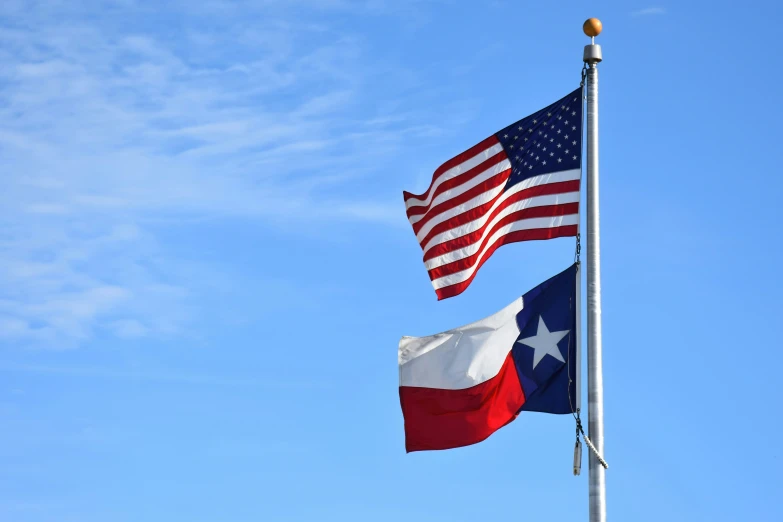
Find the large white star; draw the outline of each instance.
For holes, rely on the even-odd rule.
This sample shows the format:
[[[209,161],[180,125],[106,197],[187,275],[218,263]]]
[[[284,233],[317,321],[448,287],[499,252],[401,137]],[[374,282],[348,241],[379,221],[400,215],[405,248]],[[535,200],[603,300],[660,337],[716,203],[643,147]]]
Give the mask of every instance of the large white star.
[[[557,345],[559,341],[568,334],[571,330],[552,332],[549,331],[544,321],[542,316],[539,316],[538,328],[535,336],[526,338],[516,342],[534,348],[533,370],[543,358],[547,354],[553,357],[561,362],[565,362]]]

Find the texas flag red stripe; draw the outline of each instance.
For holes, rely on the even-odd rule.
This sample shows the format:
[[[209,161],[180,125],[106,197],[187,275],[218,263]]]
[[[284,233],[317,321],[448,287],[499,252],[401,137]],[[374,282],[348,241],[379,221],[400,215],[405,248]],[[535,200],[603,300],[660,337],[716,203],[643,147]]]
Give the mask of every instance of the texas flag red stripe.
[[[525,402],[525,396],[510,352],[498,374],[487,381],[467,389],[456,390],[401,386],[399,390],[401,406],[405,420],[406,452],[456,448],[481,442],[497,430],[515,419]]]
[[[435,336],[423,337],[404,337],[400,342],[398,356],[400,375],[400,398],[405,424],[407,451],[443,449],[473,444],[485,439],[498,429],[513,420],[525,401],[525,396],[511,352],[519,332],[515,316],[523,309],[523,299],[519,298],[502,310],[477,322]]]

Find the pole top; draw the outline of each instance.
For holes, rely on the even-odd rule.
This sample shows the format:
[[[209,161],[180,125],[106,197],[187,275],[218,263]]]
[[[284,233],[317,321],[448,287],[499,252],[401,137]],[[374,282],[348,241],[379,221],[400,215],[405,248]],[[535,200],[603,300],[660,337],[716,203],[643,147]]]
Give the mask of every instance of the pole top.
[[[591,38],[591,44],[584,47],[583,61],[589,65],[592,69],[598,63],[602,61],[602,54],[600,45],[595,44],[595,37],[601,33],[602,29],[602,22],[596,18],[590,18],[583,23],[583,30],[586,35]]]
[[[597,36],[601,33],[602,29],[602,23],[599,19],[595,18],[589,18],[584,22],[583,26],[583,30],[585,34],[589,37],[593,38]]]

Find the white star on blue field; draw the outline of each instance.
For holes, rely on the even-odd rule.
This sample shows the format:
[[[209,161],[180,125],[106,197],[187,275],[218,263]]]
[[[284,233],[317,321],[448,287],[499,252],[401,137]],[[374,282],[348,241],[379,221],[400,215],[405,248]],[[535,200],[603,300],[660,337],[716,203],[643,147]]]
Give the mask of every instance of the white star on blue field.
[[[544,321],[543,316],[539,316],[537,332],[535,336],[522,339],[516,342],[534,349],[533,361],[533,369],[535,369],[539,362],[547,355],[553,357],[559,361],[565,363],[565,362],[558,346],[559,341],[569,334],[569,330],[562,331],[550,332]]]
[[[125,0],[3,0],[0,11],[0,522],[449,522],[457,520],[587,520],[587,451],[579,478],[572,475],[575,419],[529,411],[479,444],[452,450],[405,453],[396,352],[401,335],[430,336],[485,318],[574,263],[574,237],[508,244],[493,253],[464,293],[438,302],[405,213],[402,191],[424,192],[438,166],[499,131],[517,178],[584,163],[583,142],[573,132],[578,100],[525,127],[518,122],[580,88],[585,19],[601,18],[599,79],[600,193],[607,509],[611,521],[783,521],[778,382],[783,355],[773,331],[783,315],[780,232],[783,183],[775,151],[782,140],[780,37],[783,9],[768,0],[747,6],[720,2],[547,2],[432,0],[213,0],[206,2]],[[542,307],[514,347],[542,371],[568,357],[563,327]],[[586,182],[582,180],[582,262],[591,248],[584,219]],[[587,409],[586,351],[582,351],[582,409]]]

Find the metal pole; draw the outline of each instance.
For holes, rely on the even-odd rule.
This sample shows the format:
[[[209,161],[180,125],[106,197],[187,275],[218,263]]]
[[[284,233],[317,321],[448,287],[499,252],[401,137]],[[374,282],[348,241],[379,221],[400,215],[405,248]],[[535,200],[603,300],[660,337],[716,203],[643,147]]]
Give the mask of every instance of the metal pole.
[[[591,45],[585,46],[584,59],[588,66],[586,73],[587,101],[587,317],[588,341],[588,434],[599,453],[604,455],[603,394],[601,304],[600,247],[599,176],[598,117],[598,72],[597,65],[602,59],[600,46],[594,43],[594,37],[601,32],[601,22],[591,18],[584,25],[585,33],[592,38]],[[594,454],[589,452],[589,522],[606,522],[606,510],[605,470],[600,464]]]

